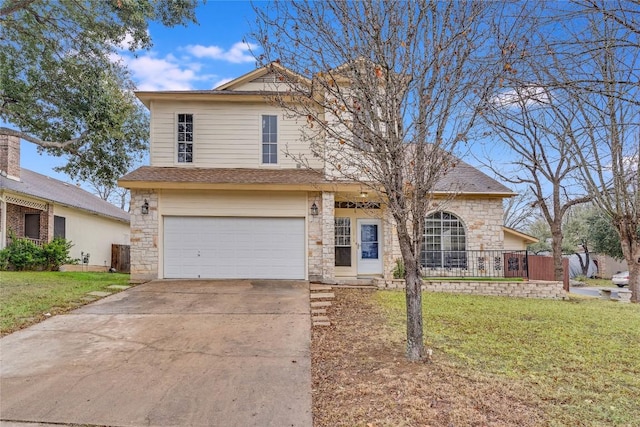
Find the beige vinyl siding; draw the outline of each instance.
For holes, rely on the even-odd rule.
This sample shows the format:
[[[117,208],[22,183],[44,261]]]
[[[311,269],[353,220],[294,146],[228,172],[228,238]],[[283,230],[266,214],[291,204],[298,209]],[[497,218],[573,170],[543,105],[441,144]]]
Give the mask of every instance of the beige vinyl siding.
[[[73,246],[70,251],[70,258],[79,259],[82,252],[90,254],[89,265],[111,267],[111,244],[118,244],[129,245],[130,236],[130,227],[129,223],[107,218],[80,210],[54,204],[53,215],[65,218],[65,239],[72,242]]]
[[[311,160],[313,167],[322,167],[321,160],[313,159],[307,144],[301,141],[301,126],[294,119],[286,118],[277,107],[256,103],[206,102],[180,102],[154,102],[151,107],[152,122],[150,158],[151,166],[248,168],[267,167],[296,168],[296,162],[290,158],[285,156],[283,150],[287,147],[293,153],[301,153]],[[188,165],[176,163],[176,117],[178,113],[194,113],[194,162]],[[263,166],[261,162],[261,118],[263,114],[278,115],[278,164]]]
[[[527,245],[525,243],[522,238],[508,232],[504,232],[504,250],[525,250]]]
[[[232,217],[306,217],[307,209],[307,198],[305,192],[293,192],[289,193],[264,191],[191,191],[162,190],[160,194],[160,214],[164,216],[209,216]]]

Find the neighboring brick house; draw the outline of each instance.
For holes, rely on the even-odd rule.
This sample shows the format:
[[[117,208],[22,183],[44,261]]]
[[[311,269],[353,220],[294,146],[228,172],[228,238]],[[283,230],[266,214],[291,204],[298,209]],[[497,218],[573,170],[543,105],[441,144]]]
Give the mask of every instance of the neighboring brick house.
[[[128,213],[77,186],[60,181],[20,167],[20,140],[16,137],[0,134],[0,249],[6,247],[12,236],[19,238],[26,238],[39,245],[59,236],[71,241],[73,245],[70,252],[71,258],[78,259],[89,254],[85,268],[106,269],[111,266],[111,244],[128,245],[130,229]]]
[[[316,280],[331,282],[362,277],[390,277],[400,253],[391,216],[383,201],[372,199],[358,183],[334,179],[326,173],[323,160],[312,156],[309,147],[302,142],[300,124],[265,99],[265,82],[278,82],[266,66],[212,90],[136,92],[138,98],[149,108],[151,116],[150,166],[144,166],[121,178],[119,185],[131,190],[131,279],[136,282],[160,278],[248,278]],[[503,227],[503,198],[515,195],[511,190],[461,160],[435,189],[439,204],[427,218],[423,258],[424,268],[447,275],[453,266],[461,270],[467,251],[503,251],[506,231]],[[283,153],[285,147],[291,152],[300,152],[312,159],[308,170]]]

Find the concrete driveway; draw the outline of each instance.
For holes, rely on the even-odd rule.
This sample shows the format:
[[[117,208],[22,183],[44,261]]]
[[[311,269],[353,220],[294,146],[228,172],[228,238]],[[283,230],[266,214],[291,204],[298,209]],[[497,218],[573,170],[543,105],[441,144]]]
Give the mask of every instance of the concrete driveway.
[[[24,422],[124,426],[311,426],[310,320],[308,283],[304,282],[282,281],[203,281],[154,281],[106,298],[65,315],[58,316],[0,339],[0,417],[2,426],[20,425]]]

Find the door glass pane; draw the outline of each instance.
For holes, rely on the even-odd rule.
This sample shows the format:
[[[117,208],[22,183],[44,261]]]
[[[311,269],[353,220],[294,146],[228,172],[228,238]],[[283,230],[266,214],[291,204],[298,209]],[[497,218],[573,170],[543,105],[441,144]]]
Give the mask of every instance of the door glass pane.
[[[378,259],[378,224],[361,224],[361,259]]]

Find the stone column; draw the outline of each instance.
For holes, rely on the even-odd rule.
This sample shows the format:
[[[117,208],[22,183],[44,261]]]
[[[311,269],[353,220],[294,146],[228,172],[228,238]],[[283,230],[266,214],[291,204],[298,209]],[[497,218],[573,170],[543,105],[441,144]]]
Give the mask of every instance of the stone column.
[[[130,203],[131,209],[131,229],[130,244],[131,270],[130,281],[136,283],[140,283],[159,278],[158,273],[159,251],[158,246],[159,226],[158,203],[158,195],[155,190],[132,190]],[[142,214],[142,207],[145,201],[149,204],[149,209],[147,214]]]
[[[322,192],[322,210],[321,214],[322,220],[322,281],[329,283],[335,283],[335,218],[334,214],[335,202],[335,194],[332,192]]]
[[[308,250],[307,263],[308,261],[308,276],[310,281],[323,281],[323,214],[324,210],[322,204],[321,193],[310,193],[308,199],[308,212],[310,212],[312,204],[315,203],[319,210],[318,215],[307,214]]]

